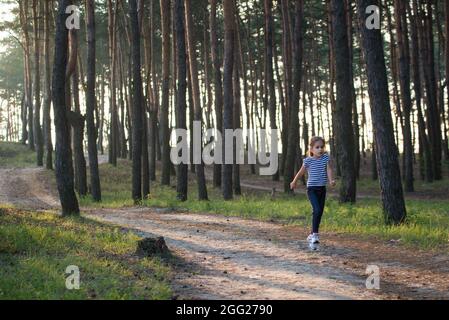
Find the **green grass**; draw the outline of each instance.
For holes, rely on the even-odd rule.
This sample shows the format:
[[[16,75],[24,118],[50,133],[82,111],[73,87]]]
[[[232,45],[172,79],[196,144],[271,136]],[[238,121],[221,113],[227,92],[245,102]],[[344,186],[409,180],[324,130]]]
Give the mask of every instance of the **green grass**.
[[[30,150],[28,146],[17,143],[9,142],[0,142],[0,167],[27,167],[34,166],[36,162],[36,153]]]
[[[374,199],[361,199],[355,204],[341,204],[329,196],[322,222],[322,231],[342,232],[367,236],[375,236],[384,239],[401,239],[401,243],[410,246],[430,249],[447,248],[449,239],[449,200],[444,200],[406,200],[408,215],[406,221],[400,226],[385,226],[380,200]],[[229,201],[224,201],[219,190],[215,189],[208,185],[209,201],[198,201],[195,180],[189,182],[189,200],[183,202],[176,200],[176,190],[172,187],[162,186],[157,182],[152,182],[149,199],[143,202],[143,206],[166,207],[177,209],[188,210],[192,212],[203,212],[265,220],[275,220],[309,227],[311,223],[311,209],[303,188],[299,190],[299,195],[293,197],[278,193],[273,201],[268,193],[248,193]],[[94,202],[88,197],[79,200],[82,206],[118,207],[134,205],[131,199],[131,171],[130,162],[121,160],[116,168],[106,163],[100,166],[103,197],[103,202],[99,204]]]
[[[448,194],[449,194],[449,182],[447,178],[429,183],[420,179],[415,177],[414,186],[416,192],[424,196],[428,196],[428,198],[434,198],[434,196],[441,198]],[[363,177],[357,181],[357,190],[362,194],[373,194],[377,195],[380,191],[380,187],[379,182],[366,177]],[[413,196],[413,193],[409,193],[405,196]],[[447,177],[447,174],[444,175]]]
[[[133,254],[139,237],[128,231],[81,217],[62,218],[52,213],[41,213],[25,212],[10,208],[0,208],[0,299],[169,299],[172,294],[168,281],[171,270],[168,264],[160,258],[139,258]],[[80,271],[80,290],[68,290],[65,285],[68,275],[64,273],[68,265],[77,265]]]

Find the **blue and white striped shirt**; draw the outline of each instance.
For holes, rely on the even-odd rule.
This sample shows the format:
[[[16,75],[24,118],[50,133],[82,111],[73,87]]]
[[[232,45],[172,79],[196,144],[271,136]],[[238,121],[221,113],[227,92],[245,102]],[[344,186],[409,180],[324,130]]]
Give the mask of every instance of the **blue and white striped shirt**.
[[[327,182],[327,165],[329,161],[329,156],[326,152],[325,154],[318,158],[310,157],[305,158],[303,162],[305,168],[307,169],[308,175],[307,187],[320,186],[326,186]]]

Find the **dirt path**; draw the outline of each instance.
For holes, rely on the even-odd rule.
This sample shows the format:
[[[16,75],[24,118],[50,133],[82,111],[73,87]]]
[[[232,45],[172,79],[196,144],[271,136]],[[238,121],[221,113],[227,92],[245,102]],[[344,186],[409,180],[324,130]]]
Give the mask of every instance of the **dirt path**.
[[[20,208],[38,210],[58,208],[59,204],[56,195],[56,191],[51,189],[50,185],[44,180],[44,169],[40,168],[0,168],[0,203],[11,204]]]
[[[432,298],[449,299],[449,255],[407,249],[393,242],[387,242],[374,239],[365,240],[337,234],[326,234],[320,251],[311,253],[304,240],[307,232],[304,228],[218,215],[198,214],[163,209],[134,207],[119,209],[101,209],[83,208],[84,213],[92,218],[116,224],[133,230],[144,236],[164,236],[168,246],[180,261],[172,282],[175,293],[181,298],[194,299],[396,299],[415,299]],[[56,193],[45,180],[44,169],[29,168],[25,169],[0,169],[0,203],[7,203],[36,210],[45,209],[59,209]],[[368,265],[377,265],[380,269],[380,290],[367,290],[365,286],[366,277],[365,270]]]

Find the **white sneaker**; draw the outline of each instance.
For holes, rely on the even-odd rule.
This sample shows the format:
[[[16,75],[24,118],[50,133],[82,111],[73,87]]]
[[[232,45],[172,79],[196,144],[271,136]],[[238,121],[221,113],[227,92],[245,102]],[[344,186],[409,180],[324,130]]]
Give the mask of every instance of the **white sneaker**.
[[[319,235],[317,234],[311,234],[307,237],[307,241],[313,244],[319,243]]]

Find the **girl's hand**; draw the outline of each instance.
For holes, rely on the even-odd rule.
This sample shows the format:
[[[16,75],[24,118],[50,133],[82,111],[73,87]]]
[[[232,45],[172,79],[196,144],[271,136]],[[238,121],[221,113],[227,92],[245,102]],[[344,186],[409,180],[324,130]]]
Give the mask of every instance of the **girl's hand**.
[[[335,180],[331,180],[330,183],[331,186],[334,187],[336,186],[336,181]]]
[[[291,182],[290,185],[291,190],[293,190],[297,188],[297,180],[296,182],[295,180]]]

